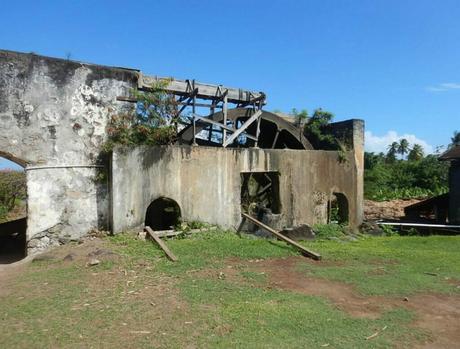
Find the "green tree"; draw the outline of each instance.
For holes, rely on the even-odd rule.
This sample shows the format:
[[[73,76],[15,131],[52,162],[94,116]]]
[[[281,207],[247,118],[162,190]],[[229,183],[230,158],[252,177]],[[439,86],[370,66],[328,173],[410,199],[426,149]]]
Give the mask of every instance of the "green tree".
[[[313,145],[316,148],[320,149],[341,150],[342,147],[334,136],[326,132],[326,129],[329,123],[333,120],[334,116],[331,112],[325,111],[319,108],[314,111],[313,115],[309,118],[305,126],[304,131],[305,135]]]
[[[424,156],[424,151],[422,146],[418,144],[414,144],[413,148],[409,151],[408,158],[409,161],[417,161],[421,160]]]
[[[364,155],[364,169],[367,170],[371,170],[379,164],[384,163],[385,161],[385,155],[382,153],[376,154],[372,152],[365,152]]]
[[[398,153],[399,143],[397,142],[392,142],[392,144],[388,146],[388,150],[386,156],[386,161],[392,163],[390,162],[394,162],[396,159],[396,154]]]
[[[450,148],[456,145],[460,145],[460,132],[458,131],[454,131],[454,134],[452,138],[451,136],[451,142],[449,146],[449,148]]]
[[[291,114],[295,117],[297,125],[301,126],[305,123],[308,118],[308,111],[305,109],[301,109],[303,110],[299,111],[295,108],[294,107],[291,111]]]
[[[397,151],[401,156],[402,160],[404,157],[404,155],[408,153],[409,149],[409,143],[406,138],[402,138],[399,143],[398,146]]]

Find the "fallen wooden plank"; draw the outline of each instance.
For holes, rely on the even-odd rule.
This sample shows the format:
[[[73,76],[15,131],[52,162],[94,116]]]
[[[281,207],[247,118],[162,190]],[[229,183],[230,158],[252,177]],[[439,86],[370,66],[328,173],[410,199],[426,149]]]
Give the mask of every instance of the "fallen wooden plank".
[[[144,228],[147,233],[148,234],[149,234],[151,238],[155,240],[155,241],[163,250],[169,258],[170,260],[174,262],[178,260],[176,256],[172,253],[166,245],[154,232],[149,226],[147,226]]]
[[[217,226],[210,226],[212,227],[202,228],[193,229],[186,231],[176,231],[171,229],[169,230],[165,230],[153,231],[156,236],[161,237],[172,237],[180,235],[185,235],[203,232],[206,232],[211,231],[217,229]]]
[[[243,217],[249,220],[253,223],[257,225],[261,228],[271,233],[279,238],[284,241],[300,250],[302,254],[316,260],[321,260],[321,255],[315,252],[309,250],[287,237],[261,222],[249,215],[245,213],[241,213]]]
[[[177,232],[176,231],[172,229],[166,230],[155,230],[154,232],[152,228],[153,233],[157,236],[160,237],[164,237],[175,236]]]

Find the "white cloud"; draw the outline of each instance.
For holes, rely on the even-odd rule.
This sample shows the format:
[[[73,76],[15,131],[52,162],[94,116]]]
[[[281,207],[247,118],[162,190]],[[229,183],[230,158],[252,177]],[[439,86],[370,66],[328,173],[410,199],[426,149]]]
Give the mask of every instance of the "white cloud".
[[[440,92],[452,90],[460,89],[460,83],[441,83],[434,86],[430,86],[426,88],[428,91],[433,92]]]
[[[404,134],[400,135],[395,131],[388,131],[385,135],[381,136],[374,135],[371,131],[365,131],[365,151],[377,153],[382,152],[386,153],[389,145],[393,142],[399,142],[400,139],[405,138],[409,142],[411,146],[418,144],[422,146],[426,154],[431,153],[434,151],[433,147],[425,141],[416,137],[415,135],[411,134]]]

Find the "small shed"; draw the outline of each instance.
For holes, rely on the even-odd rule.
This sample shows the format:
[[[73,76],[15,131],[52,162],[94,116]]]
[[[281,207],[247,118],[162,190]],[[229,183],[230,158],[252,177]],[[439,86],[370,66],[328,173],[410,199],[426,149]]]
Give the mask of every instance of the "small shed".
[[[460,224],[460,144],[456,144],[445,152],[439,157],[439,160],[444,161],[450,161],[449,176],[449,224]]]

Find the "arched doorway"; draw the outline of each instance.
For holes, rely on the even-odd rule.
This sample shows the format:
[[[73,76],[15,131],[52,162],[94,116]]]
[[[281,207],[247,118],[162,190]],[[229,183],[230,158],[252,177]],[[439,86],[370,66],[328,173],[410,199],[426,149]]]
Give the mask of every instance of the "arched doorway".
[[[7,264],[15,262],[22,259],[26,256],[26,241],[27,219],[27,200],[26,177],[24,169],[22,166],[23,162],[13,162],[11,157],[2,157],[3,153],[0,152],[0,264]]]
[[[180,223],[181,219],[181,211],[179,206],[175,200],[165,197],[160,197],[152,202],[147,209],[146,213],[145,224],[146,226],[150,226],[152,229],[157,231],[162,230],[168,230],[173,228]]]
[[[328,203],[328,223],[333,223],[344,224],[348,223],[349,219],[349,209],[348,200],[346,196],[342,193],[336,193],[335,191],[332,195]]]

